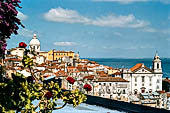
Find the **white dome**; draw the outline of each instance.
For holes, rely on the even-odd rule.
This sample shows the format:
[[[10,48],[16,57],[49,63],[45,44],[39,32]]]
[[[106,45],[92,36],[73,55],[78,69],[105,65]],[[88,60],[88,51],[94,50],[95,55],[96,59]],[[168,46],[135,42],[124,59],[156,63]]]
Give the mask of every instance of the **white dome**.
[[[34,46],[40,46],[40,42],[37,38],[35,33],[32,40],[31,40],[29,45],[32,46],[36,45]]]

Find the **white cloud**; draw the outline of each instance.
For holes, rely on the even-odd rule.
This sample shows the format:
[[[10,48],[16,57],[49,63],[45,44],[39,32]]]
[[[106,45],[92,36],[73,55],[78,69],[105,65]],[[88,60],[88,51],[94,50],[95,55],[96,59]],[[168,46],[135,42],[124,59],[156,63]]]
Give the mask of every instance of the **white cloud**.
[[[149,24],[149,23],[142,20],[140,20],[136,19],[134,15],[131,14],[127,16],[121,16],[123,15],[118,16],[114,15],[105,16],[98,18],[97,19],[92,21],[91,24],[99,26],[115,27],[125,27],[136,28],[143,27]]]
[[[55,42],[54,45],[59,46],[74,46],[78,44],[74,42],[73,42]]]
[[[17,17],[22,21],[27,19],[29,17],[21,12],[18,12],[18,13]]]
[[[149,25],[149,22],[144,21],[142,20],[136,19],[134,15],[132,14],[130,14],[126,16],[121,16],[123,15],[118,16],[113,14],[111,15],[106,16],[98,17],[95,19],[93,19],[82,16],[77,12],[73,10],[71,10],[60,8],[55,8],[57,9],[52,9],[47,12],[44,16],[45,19],[49,21],[58,22],[75,23],[81,23],[87,25],[93,25],[107,27],[121,27],[138,28],[143,27]]]
[[[19,31],[18,35],[25,37],[33,37],[33,35],[35,32],[31,30],[23,28],[19,29]]]
[[[76,11],[72,10],[64,9],[59,7],[59,8],[49,10],[49,12],[44,15],[44,18],[49,21],[61,22],[74,23],[84,23],[89,21],[88,18],[86,18],[78,14]]]
[[[122,36],[122,34],[118,32],[114,32],[113,34],[117,36]]]
[[[124,4],[126,4],[136,2],[146,2],[151,0],[94,0],[92,1],[99,2],[118,2]]]
[[[148,32],[152,33],[157,32],[157,30],[153,28],[144,28],[137,31]]]

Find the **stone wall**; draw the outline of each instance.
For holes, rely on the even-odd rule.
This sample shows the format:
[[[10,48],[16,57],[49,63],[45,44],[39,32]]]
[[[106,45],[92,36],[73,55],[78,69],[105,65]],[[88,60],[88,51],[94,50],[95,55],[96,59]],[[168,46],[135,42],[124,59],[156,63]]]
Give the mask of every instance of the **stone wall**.
[[[129,103],[121,101],[113,100],[105,98],[93,96],[87,95],[87,101],[85,103],[92,105],[96,105],[111,109],[112,109],[125,112],[141,113],[170,113],[170,111],[163,109],[155,108],[141,105]]]

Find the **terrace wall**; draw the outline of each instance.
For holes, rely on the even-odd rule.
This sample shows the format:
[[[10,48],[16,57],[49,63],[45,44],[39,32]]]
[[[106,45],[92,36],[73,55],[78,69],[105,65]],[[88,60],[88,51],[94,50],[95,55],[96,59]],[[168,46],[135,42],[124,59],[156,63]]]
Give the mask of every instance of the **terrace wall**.
[[[170,111],[168,110],[156,108],[146,106],[135,104],[125,102],[121,101],[113,100],[105,98],[93,96],[87,95],[87,101],[85,103],[92,105],[96,105],[111,109],[112,109],[125,112],[136,113],[170,113]]]

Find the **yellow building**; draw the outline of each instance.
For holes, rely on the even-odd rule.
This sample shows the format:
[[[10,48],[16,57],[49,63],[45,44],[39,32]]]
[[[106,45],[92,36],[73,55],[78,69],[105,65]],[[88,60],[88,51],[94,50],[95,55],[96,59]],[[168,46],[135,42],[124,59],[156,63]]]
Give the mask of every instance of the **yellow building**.
[[[47,56],[47,60],[52,61],[56,60],[60,60],[64,57],[74,58],[75,53],[71,51],[58,51],[53,50],[49,51]]]

